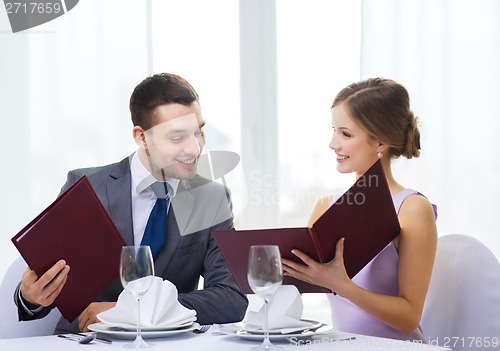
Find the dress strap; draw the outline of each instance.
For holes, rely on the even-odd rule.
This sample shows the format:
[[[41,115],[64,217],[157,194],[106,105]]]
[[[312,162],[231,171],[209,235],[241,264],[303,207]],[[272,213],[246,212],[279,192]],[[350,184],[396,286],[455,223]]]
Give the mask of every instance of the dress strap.
[[[394,206],[397,214],[398,213],[402,204],[406,199],[408,197],[415,194],[426,198],[424,195],[417,191],[412,189],[405,189],[397,193],[392,196]],[[435,219],[437,219],[437,208],[435,204],[432,204],[433,209],[434,213]]]

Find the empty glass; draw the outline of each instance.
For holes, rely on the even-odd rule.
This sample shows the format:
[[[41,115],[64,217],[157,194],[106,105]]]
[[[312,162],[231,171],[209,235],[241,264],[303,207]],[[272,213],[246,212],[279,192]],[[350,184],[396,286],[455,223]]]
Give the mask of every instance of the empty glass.
[[[135,338],[134,342],[124,345],[128,348],[145,348],[150,347],[153,345],[144,341],[141,334],[140,309],[140,299],[149,289],[153,283],[154,275],[154,266],[152,253],[149,246],[124,246],[121,251],[120,272],[121,285],[134,296],[137,301],[138,310],[136,338]]]
[[[250,247],[247,278],[250,287],[255,294],[264,299],[265,316],[264,321],[264,340],[260,346],[253,348],[253,350],[275,350],[282,348],[272,344],[269,338],[268,317],[268,304],[281,285],[283,280],[283,272],[280,252],[278,246],[274,245],[255,245]]]

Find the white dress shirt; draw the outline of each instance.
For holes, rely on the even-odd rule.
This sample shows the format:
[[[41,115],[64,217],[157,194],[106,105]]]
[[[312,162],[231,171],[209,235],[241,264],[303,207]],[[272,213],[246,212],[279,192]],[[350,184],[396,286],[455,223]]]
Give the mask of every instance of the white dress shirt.
[[[130,162],[131,175],[132,213],[134,240],[134,245],[139,245],[142,239],[148,219],[157,198],[150,186],[152,184],[158,180],[149,172],[139,159],[137,152],[132,155]],[[171,185],[173,192],[172,197],[175,196],[180,180],[171,178],[166,182]],[[167,214],[170,207],[170,202],[168,202]]]

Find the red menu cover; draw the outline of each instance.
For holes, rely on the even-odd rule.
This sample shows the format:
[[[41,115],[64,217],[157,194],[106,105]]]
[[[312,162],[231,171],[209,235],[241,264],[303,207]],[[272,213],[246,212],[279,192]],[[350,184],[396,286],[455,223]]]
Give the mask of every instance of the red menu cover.
[[[291,253],[291,249],[299,249],[318,261],[323,262],[328,262],[334,258],[336,245],[340,238],[345,237],[344,248],[344,262],[348,275],[352,278],[400,233],[400,226],[382,166],[378,160],[315,222],[312,227],[257,229],[253,230],[214,230],[212,233],[238,285],[243,293],[252,293],[247,280],[247,269],[249,249],[251,245],[279,245],[281,256],[299,262],[298,258]],[[289,277],[284,277],[283,284],[295,284],[300,292],[305,293],[331,292],[330,290]]]
[[[29,266],[40,276],[51,267],[60,259],[65,259],[71,268],[65,285],[55,302],[62,315],[69,321],[73,321],[88,305],[95,297],[105,289],[118,274],[121,248],[125,243],[123,238],[112,221],[85,175],[62,194],[50,205],[18,233],[13,237],[12,241]]]

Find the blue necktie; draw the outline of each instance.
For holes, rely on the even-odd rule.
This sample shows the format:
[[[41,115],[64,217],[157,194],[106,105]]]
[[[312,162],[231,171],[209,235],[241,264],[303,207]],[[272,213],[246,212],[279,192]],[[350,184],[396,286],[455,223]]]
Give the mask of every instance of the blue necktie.
[[[156,202],[150,214],[141,243],[141,245],[149,245],[151,249],[154,258],[155,260],[158,254],[166,244],[167,226],[167,211],[170,198],[169,199],[168,193],[167,184],[158,182],[150,186],[158,197]]]

